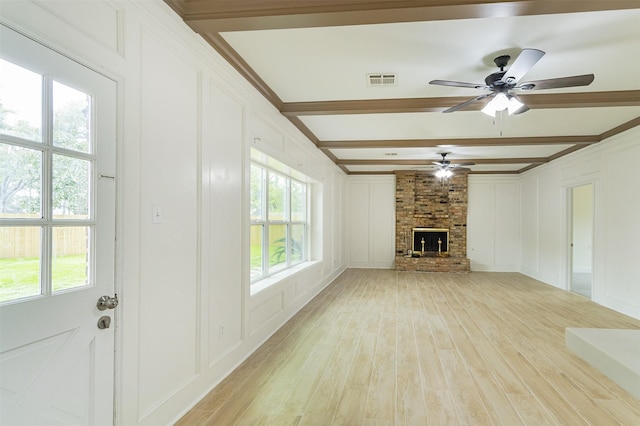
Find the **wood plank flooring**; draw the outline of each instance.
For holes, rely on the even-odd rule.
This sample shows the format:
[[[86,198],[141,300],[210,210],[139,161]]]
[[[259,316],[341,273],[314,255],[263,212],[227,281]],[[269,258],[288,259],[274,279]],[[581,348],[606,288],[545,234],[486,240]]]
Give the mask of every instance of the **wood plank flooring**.
[[[348,270],[304,308],[176,424],[189,425],[580,425],[640,425],[640,401],[565,348],[565,327],[608,328],[640,328],[639,321],[595,304],[581,296],[559,290],[517,273],[474,273],[466,274],[422,273],[354,269]]]

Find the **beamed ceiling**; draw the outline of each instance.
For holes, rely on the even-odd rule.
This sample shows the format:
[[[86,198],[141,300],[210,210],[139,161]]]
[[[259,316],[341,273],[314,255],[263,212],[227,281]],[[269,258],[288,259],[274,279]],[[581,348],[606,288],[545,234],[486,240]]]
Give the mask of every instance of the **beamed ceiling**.
[[[474,162],[470,173],[520,173],[640,125],[640,0],[535,1],[401,0],[165,0],[177,14],[231,64],[296,127],[348,174],[391,173],[396,170],[425,168],[440,159],[440,152],[448,152],[451,162]],[[596,77],[590,86],[531,91],[520,96],[531,110],[518,115],[499,114],[495,119],[480,112],[482,101],[457,112],[442,114],[445,109],[485,93],[478,89],[429,85],[433,79],[483,83],[486,76],[498,70],[492,59],[502,54],[512,55],[511,64],[523,48],[534,48],[547,52],[520,81],[531,81],[593,73]],[[396,84],[388,87],[370,87],[368,74],[396,74]]]

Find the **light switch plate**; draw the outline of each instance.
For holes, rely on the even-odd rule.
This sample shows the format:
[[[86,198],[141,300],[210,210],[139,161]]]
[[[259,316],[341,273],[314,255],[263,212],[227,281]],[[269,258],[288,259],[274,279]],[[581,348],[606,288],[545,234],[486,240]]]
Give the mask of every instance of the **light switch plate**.
[[[158,205],[153,205],[152,208],[152,223],[154,224],[158,224],[162,223],[162,211],[160,206]]]

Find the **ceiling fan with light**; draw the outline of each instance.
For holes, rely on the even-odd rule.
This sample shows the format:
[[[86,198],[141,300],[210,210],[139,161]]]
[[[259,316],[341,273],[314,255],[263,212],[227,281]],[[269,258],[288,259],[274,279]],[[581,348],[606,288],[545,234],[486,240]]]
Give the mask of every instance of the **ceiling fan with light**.
[[[445,110],[442,112],[447,113],[461,110],[476,102],[486,99],[491,98],[482,111],[486,114],[495,117],[497,111],[507,110],[510,115],[523,113],[529,109],[513,91],[524,91],[584,86],[590,85],[594,78],[594,74],[589,74],[525,82],[519,83],[526,73],[546,54],[542,51],[537,49],[523,49],[509,68],[504,71],[511,57],[507,55],[502,55],[495,58],[494,62],[500,70],[487,76],[484,84],[460,82],[445,80],[431,80],[429,84],[445,86],[481,89],[489,92],[473,98]]]
[[[447,178],[453,175],[454,170],[463,171],[467,171],[470,170],[464,167],[466,166],[471,166],[476,164],[472,162],[462,162],[452,163],[448,160],[446,160],[447,152],[439,154],[442,156],[442,160],[433,162],[438,168],[435,174],[437,178]]]

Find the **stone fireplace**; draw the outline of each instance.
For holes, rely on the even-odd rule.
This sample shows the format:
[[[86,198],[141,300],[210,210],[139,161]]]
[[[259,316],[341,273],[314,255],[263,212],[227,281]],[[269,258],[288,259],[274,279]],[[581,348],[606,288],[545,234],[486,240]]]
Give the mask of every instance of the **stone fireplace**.
[[[467,173],[458,173],[443,181],[427,171],[396,171],[396,253],[395,266],[397,270],[439,272],[469,272],[470,263],[466,256],[467,194]],[[409,248],[420,257],[407,257]],[[422,242],[424,238],[424,253]]]

